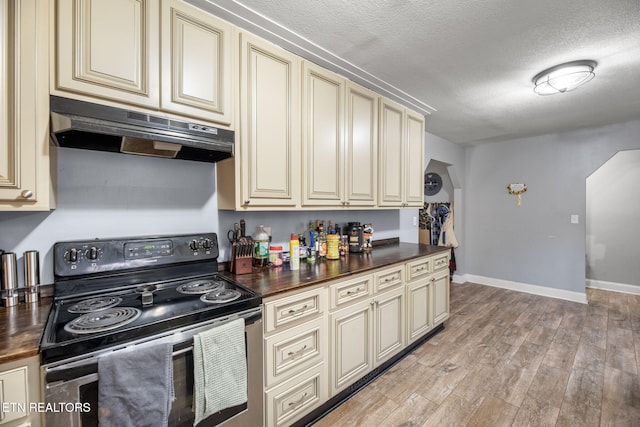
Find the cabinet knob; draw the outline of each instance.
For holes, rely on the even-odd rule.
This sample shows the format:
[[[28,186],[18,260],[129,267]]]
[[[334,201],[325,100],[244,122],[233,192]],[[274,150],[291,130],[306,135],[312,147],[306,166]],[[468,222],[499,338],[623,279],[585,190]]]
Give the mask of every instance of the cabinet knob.
[[[250,200],[245,200],[243,204],[246,205],[250,204]]]
[[[29,198],[33,196],[33,191],[26,189],[21,192],[21,197],[25,198]]]

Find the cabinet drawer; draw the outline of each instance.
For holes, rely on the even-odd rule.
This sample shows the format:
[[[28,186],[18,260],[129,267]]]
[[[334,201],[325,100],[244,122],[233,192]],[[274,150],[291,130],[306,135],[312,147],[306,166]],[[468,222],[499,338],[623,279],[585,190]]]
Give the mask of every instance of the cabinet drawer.
[[[399,265],[374,273],[374,293],[376,293],[399,286],[403,284],[403,275],[404,265]]]
[[[1,413],[3,416],[0,420],[0,424],[4,424],[27,416],[26,409],[28,400],[27,387],[27,367],[22,367],[0,373],[0,403],[11,403],[10,411]]]
[[[415,279],[426,275],[432,272],[432,258],[422,258],[417,260],[413,261],[407,263],[407,280],[410,281]]]
[[[309,367],[323,361],[325,353],[323,319],[319,318],[312,321],[295,327],[289,328],[282,332],[270,336],[265,339],[265,384],[268,388],[281,381],[285,380]]]
[[[265,329],[266,333],[274,331],[277,328],[301,323],[319,315],[324,312],[325,296],[323,287],[314,290],[271,300],[264,303],[266,323],[265,324]]]
[[[449,264],[449,254],[450,253],[446,252],[445,253],[437,255],[432,258],[433,260],[433,271],[436,271],[440,269],[447,268],[448,268]]]
[[[320,364],[304,372],[288,381],[274,388],[266,393],[266,426],[275,426],[290,425],[294,422],[302,417],[321,404],[326,400],[326,394],[325,369],[324,364]]]
[[[343,281],[337,282],[329,287],[330,297],[330,308],[335,309],[360,300],[371,295],[373,291],[372,286],[372,275],[366,275]]]

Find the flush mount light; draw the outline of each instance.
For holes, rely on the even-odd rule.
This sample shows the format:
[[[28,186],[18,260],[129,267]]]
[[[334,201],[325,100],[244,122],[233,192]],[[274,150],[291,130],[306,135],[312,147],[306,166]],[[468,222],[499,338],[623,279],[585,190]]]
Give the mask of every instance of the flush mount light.
[[[555,66],[545,70],[538,74],[533,78],[534,88],[534,92],[540,95],[548,95],[567,92],[573,90],[592,79],[595,75],[593,71],[597,64],[594,60],[582,60],[565,63]]]

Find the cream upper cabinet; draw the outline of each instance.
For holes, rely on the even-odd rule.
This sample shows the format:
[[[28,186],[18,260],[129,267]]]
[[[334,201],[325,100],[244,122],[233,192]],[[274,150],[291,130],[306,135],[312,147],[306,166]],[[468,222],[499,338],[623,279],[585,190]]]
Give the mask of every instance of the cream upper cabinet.
[[[234,158],[218,163],[219,207],[223,209],[262,209],[300,206],[299,115],[300,100],[299,96],[300,62],[298,57],[259,38],[242,32],[240,38],[240,116],[241,127],[236,139],[236,153]]]
[[[303,66],[302,125],[302,183],[303,205],[307,206],[320,205],[344,205],[344,97],[345,79],[320,67],[304,61]]]
[[[51,193],[50,160],[48,126],[49,117],[48,106],[48,7],[38,7],[40,2],[36,0],[11,0],[0,2],[0,210],[47,210],[54,206]]]
[[[179,0],[162,0],[161,12],[161,95],[160,108],[164,110],[196,117],[230,126],[232,122],[233,97],[232,82],[235,68],[232,63],[232,51],[236,46],[233,27],[227,23]]]
[[[379,164],[379,197],[378,202],[379,206],[414,207],[423,207],[423,167],[424,145],[424,118],[400,105],[387,99],[381,98],[380,107]]]
[[[424,204],[424,147],[424,136],[425,132],[424,117],[407,109],[406,118],[406,145],[405,168],[404,200],[405,206],[422,208]]]
[[[159,1],[153,0],[57,0],[55,14],[56,49],[55,70],[52,89],[65,91],[132,104],[156,108],[159,104]]]
[[[379,97],[376,93],[347,80],[346,90],[345,175],[345,200],[347,206],[375,206],[377,201],[378,159],[378,107]]]
[[[236,39],[232,25],[179,0],[55,0],[55,56],[52,60],[51,92],[58,95],[79,98],[90,101],[104,100],[113,105],[126,104],[200,119],[233,128],[234,106],[234,51]]]
[[[331,72],[304,61],[303,70],[302,120],[302,183],[303,206],[363,207],[376,205],[377,165],[377,147],[378,95]]]

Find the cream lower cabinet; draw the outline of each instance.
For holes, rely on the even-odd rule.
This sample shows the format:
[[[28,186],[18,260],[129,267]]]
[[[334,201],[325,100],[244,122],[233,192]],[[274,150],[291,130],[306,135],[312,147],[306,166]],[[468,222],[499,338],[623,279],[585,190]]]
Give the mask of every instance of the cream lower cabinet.
[[[449,253],[447,252],[409,262],[406,266],[408,280],[406,284],[407,334],[407,344],[415,341],[436,326],[448,319],[449,315]]]
[[[51,169],[55,170],[55,165],[51,166],[48,129],[49,117],[48,102],[48,9],[36,0],[5,0],[0,3],[0,210],[48,210],[54,206],[52,189],[53,181],[50,174]]]
[[[391,272],[385,271],[349,280],[347,285],[341,281],[329,286],[330,295],[336,294],[345,296],[342,302],[334,307],[340,307],[329,315],[331,367],[330,371],[331,387],[330,392],[332,396],[354,382],[398,352],[404,347],[404,292],[400,275],[395,284],[384,287],[384,291],[377,292],[380,276],[389,279]],[[371,292],[366,294],[363,290],[366,283],[373,284]],[[347,301],[351,296],[352,302]]]
[[[0,426],[7,427],[21,427],[25,426],[38,427],[41,425],[40,412],[30,410],[30,404],[41,402],[40,395],[39,358],[36,356],[29,358],[20,360],[0,365],[0,405],[2,405],[0,416]]]
[[[300,79],[300,61],[298,57],[259,38],[243,32],[240,36],[240,111],[241,125],[237,140],[235,157],[217,163],[218,191],[218,204],[220,209],[252,210],[291,208],[300,206],[300,138],[299,131],[300,113],[299,85]]]
[[[204,12],[180,0],[57,0],[51,1],[55,25],[54,35],[56,56],[52,60],[51,90],[54,94],[91,101],[106,100],[116,104],[127,104],[196,118],[233,128],[235,67],[235,32],[230,24]]]
[[[264,305],[265,313],[264,362],[265,370],[264,376],[265,394],[265,425],[270,426],[290,425],[327,400],[327,366],[326,362],[327,350],[326,325],[326,291],[323,287],[312,290],[288,294],[282,297],[272,297],[265,300]]]

